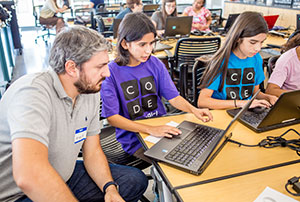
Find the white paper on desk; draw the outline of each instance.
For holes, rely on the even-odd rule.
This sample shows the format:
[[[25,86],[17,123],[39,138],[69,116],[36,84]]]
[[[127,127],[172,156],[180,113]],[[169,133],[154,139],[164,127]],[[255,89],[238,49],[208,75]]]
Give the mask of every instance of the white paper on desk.
[[[290,197],[275,190],[269,187],[266,187],[262,193],[258,196],[254,202],[298,202],[298,201]]]
[[[156,143],[163,137],[157,137],[150,135],[148,136],[143,140],[150,142],[151,143],[157,144]],[[179,124],[173,121],[171,121],[166,124],[166,125],[170,126],[177,127]]]

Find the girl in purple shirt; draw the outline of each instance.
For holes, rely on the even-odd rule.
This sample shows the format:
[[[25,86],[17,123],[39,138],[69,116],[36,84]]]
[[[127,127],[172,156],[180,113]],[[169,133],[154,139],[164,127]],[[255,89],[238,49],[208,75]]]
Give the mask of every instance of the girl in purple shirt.
[[[102,85],[101,94],[103,102],[102,111],[102,116],[107,118],[108,122],[116,128],[116,136],[125,151],[130,154],[150,162],[147,158],[143,155],[144,151],[135,133],[137,132],[146,133],[159,137],[172,137],[172,135],[177,135],[182,132],[178,129],[167,125],[151,126],[135,122],[133,120],[162,116],[166,113],[162,100],[162,96],[169,101],[171,105],[180,110],[192,113],[198,118],[204,121],[212,120],[212,114],[206,109],[197,109],[180,96],[163,63],[151,54],[155,40],[156,32],[154,25],[148,17],[142,13],[132,13],[126,15],[119,26],[117,48],[118,56],[109,65],[111,76],[104,81]]]

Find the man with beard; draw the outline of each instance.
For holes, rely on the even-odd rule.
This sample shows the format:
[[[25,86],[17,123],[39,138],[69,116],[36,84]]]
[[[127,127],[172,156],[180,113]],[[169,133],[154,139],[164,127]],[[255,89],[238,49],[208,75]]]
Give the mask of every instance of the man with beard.
[[[102,81],[110,75],[107,64],[109,60],[108,55],[109,45],[105,39],[95,31],[82,27],[75,27],[66,29],[57,35],[50,53],[49,63],[53,70],[24,76],[13,83],[5,93],[0,102],[0,201],[19,202],[38,201],[69,201],[137,201],[147,188],[147,178],[140,170],[131,167],[109,164],[100,146],[99,135],[101,127],[99,119],[100,91]],[[81,148],[83,152],[83,161],[76,159]]]

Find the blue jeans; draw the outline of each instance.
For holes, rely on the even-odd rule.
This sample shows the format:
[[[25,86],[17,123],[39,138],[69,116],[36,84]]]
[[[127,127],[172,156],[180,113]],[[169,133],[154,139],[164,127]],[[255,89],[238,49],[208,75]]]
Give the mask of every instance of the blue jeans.
[[[114,180],[119,186],[119,192],[123,199],[127,202],[135,202],[140,198],[147,188],[148,184],[148,180],[144,173],[140,170],[136,168],[132,167],[113,164],[109,164],[112,176]],[[75,169],[70,179],[66,183],[69,187],[77,199],[81,202],[89,202],[104,201],[104,194],[89,176],[84,167],[83,161],[77,161],[76,164]],[[24,196],[15,202],[32,202],[28,197]]]

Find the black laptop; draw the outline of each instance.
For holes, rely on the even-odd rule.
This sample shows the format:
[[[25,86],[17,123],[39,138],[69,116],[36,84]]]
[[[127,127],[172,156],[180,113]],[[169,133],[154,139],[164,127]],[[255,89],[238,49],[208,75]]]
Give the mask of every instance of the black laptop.
[[[219,28],[215,31],[219,32],[220,36],[221,35],[227,34],[227,33],[232,25],[233,25],[236,19],[239,15],[240,14],[229,14],[229,15],[224,28]]]
[[[187,121],[183,121],[177,128],[181,130],[182,134],[175,136],[171,139],[167,138],[163,138],[143,154],[146,156],[166,163],[172,165],[196,175],[201,174],[205,169],[212,161],[224,146],[232,135],[232,131],[236,124],[239,117],[248,109],[252,102],[258,94],[258,91],[253,97],[232,120],[224,131],[220,129],[199,124]]]
[[[250,109],[244,113],[242,117],[239,120],[248,127],[253,130],[257,132],[262,132],[299,123],[300,123],[300,90],[295,90],[297,91],[292,91],[283,93],[278,99],[276,103],[271,108],[267,108],[258,110],[254,108],[255,109]],[[232,109],[227,111],[227,113],[232,116],[235,116],[241,109]]]
[[[165,28],[164,37],[177,36],[177,35],[184,36],[189,36],[189,35],[191,31],[193,17],[191,16],[181,16],[179,17],[167,17],[166,22]]]
[[[296,30],[300,30],[300,14],[297,14],[296,17]]]

